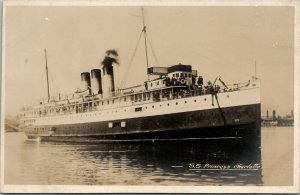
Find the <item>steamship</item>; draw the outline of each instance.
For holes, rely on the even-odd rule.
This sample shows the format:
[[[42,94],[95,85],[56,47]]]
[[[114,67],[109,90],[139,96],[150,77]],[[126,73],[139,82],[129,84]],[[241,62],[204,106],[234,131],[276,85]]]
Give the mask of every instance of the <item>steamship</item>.
[[[228,85],[218,76],[211,82],[204,82],[203,78],[191,65],[181,64],[172,65],[167,67],[147,67],[148,80],[139,85],[116,90],[114,79],[114,64],[118,64],[118,53],[114,50],[108,50],[99,68],[86,72],[81,73],[81,88],[70,95],[50,98],[48,76],[47,56],[45,50],[48,93],[48,98],[40,101],[33,105],[21,108],[21,127],[29,139],[37,139],[43,141],[143,141],[193,139],[241,138],[247,139],[254,135],[256,137],[260,135],[260,83],[256,77],[245,82]],[[146,25],[143,30],[146,38]]]

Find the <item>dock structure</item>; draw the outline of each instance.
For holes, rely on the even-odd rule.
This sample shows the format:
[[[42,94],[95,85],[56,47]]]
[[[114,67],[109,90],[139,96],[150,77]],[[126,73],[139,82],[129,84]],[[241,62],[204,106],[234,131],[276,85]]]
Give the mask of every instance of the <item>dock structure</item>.
[[[20,130],[19,125],[16,121],[12,120],[5,120],[5,132],[17,132],[21,131],[21,128]]]
[[[271,116],[269,116],[268,111],[267,109],[267,115],[261,117],[261,125],[265,127],[272,126],[277,126],[281,127],[286,126],[294,126],[294,121],[293,110],[291,111],[291,115],[287,115],[283,117],[276,115],[276,111],[274,110],[272,111],[273,115]]]

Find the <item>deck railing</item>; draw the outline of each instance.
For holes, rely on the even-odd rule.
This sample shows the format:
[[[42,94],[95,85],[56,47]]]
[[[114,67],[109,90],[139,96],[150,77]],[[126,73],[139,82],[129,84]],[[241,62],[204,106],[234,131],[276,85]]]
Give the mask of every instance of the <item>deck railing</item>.
[[[230,91],[237,91],[243,88],[239,86],[246,86],[239,84],[235,84],[233,85],[228,85],[228,88],[216,86],[209,86],[197,87],[195,86],[180,88],[176,86],[169,88],[163,88],[158,90],[150,91],[144,91],[133,94],[128,94],[126,95],[108,99],[97,99],[86,101],[82,98],[82,102],[69,103],[71,102],[64,100],[61,101],[66,101],[66,103],[62,105],[57,104],[47,106],[45,104],[43,108],[37,109],[33,111],[32,107],[24,108],[23,112],[29,116],[34,117],[55,116],[71,114],[79,113],[83,113],[109,109],[114,108],[123,107],[148,103],[168,101],[174,99],[186,98],[188,97],[199,96],[217,93],[222,93]],[[144,94],[150,94],[150,99],[144,98]],[[121,101],[125,97],[128,101]],[[108,100],[111,104],[106,104]],[[137,100],[135,96],[139,97]]]

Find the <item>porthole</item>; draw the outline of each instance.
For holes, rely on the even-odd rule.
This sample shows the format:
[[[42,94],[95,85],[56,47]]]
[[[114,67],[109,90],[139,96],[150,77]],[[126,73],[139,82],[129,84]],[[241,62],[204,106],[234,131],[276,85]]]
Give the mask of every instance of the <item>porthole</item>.
[[[227,98],[229,98],[229,95],[227,95]]]
[[[187,101],[184,102],[187,103]]]
[[[162,106],[161,104],[160,107]]]
[[[176,105],[178,105],[178,102],[176,102]]]
[[[208,99],[204,98],[204,102],[205,101]]]
[[[194,100],[195,103],[197,100]]]
[[[154,108],[154,106],[151,107]]]
[[[171,105],[169,104],[168,102],[167,106]]]

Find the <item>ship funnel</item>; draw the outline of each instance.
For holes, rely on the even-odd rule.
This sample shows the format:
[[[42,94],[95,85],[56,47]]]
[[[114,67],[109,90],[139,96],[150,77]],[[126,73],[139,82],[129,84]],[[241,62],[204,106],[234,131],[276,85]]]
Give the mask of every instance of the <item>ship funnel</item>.
[[[91,84],[90,73],[88,72],[84,72],[82,73],[81,74],[81,90],[82,92],[87,91],[89,95],[90,93],[91,95]]]
[[[102,94],[102,85],[101,74],[101,70],[99,69],[92,69],[91,72],[91,91],[93,95],[98,94]]]
[[[103,75],[102,79],[103,83],[103,97],[109,97],[113,94],[115,90],[114,79],[114,70],[113,65],[114,63],[118,64],[118,59],[117,61],[118,54],[116,50],[107,50],[106,53],[106,55],[102,62],[103,68]]]

